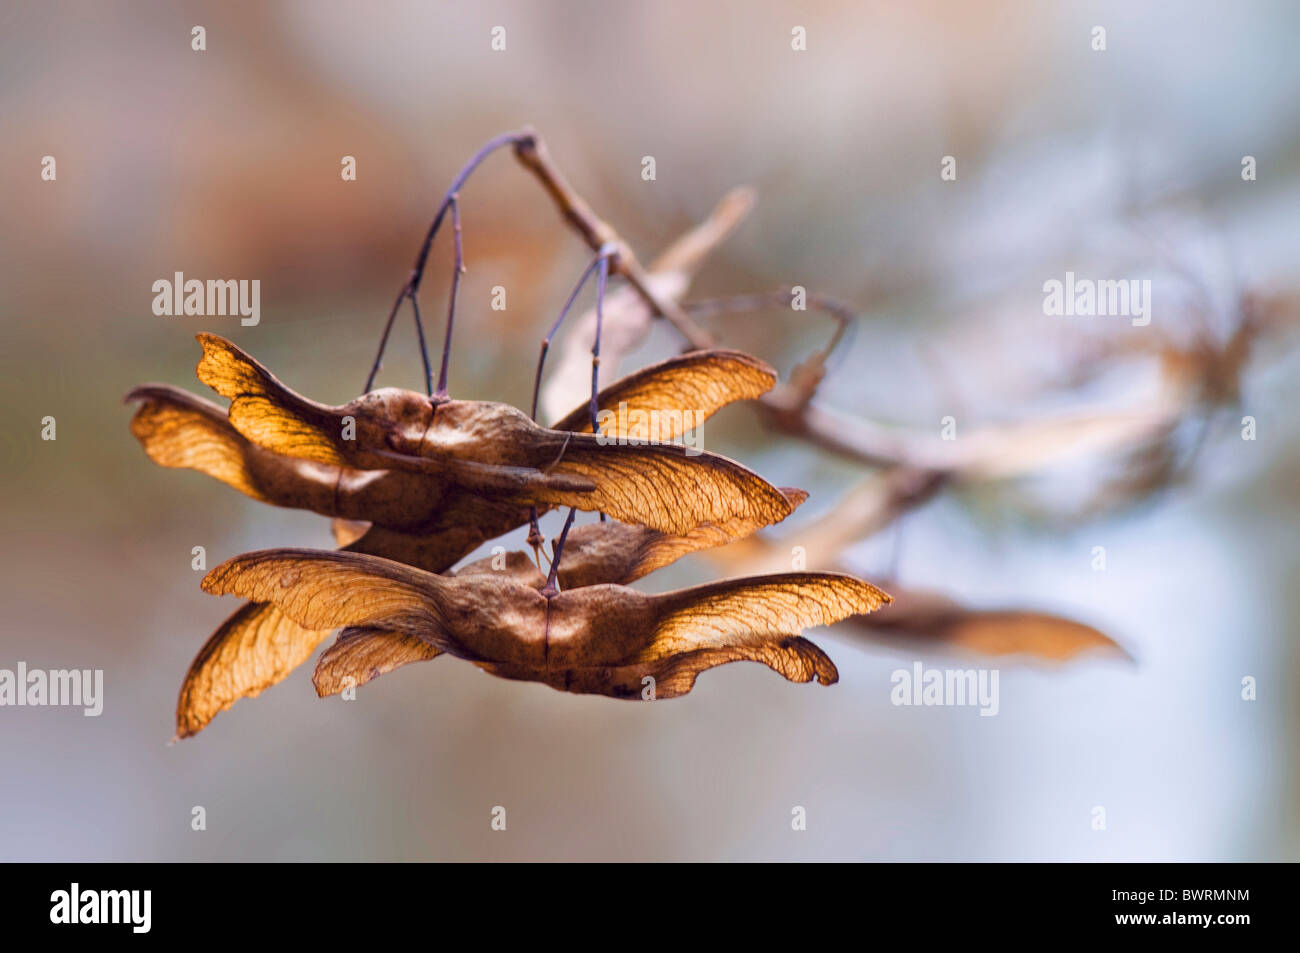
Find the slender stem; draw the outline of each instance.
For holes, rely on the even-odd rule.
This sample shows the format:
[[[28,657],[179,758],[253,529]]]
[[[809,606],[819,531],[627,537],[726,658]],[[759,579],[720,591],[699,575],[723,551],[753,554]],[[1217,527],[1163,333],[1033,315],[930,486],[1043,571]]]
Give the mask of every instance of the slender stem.
[[[453,224],[454,252],[454,262],[449,299],[445,336],[438,387],[435,397],[444,401],[447,397],[447,382],[454,316],[457,302],[459,285],[461,276],[465,271],[462,242],[462,230],[459,213],[458,196],[453,194],[450,199]],[[414,291],[412,297],[413,304],[416,299]]]
[[[597,341],[599,336],[600,310],[602,306],[604,277],[607,273],[609,256],[606,252],[614,253],[611,249],[602,248],[601,253],[587,265],[562,308],[560,314],[541,344],[532,397],[531,418],[536,422],[540,389],[545,361],[551,340],[558,331],[593,270],[600,265],[602,277],[598,292]],[[530,511],[530,529],[528,539],[529,544],[533,546],[535,554],[543,538],[539,530],[537,506],[533,506]],[[593,433],[595,433],[595,419],[593,410]],[[595,391],[593,390],[593,403],[595,400]]]
[[[611,242],[619,249],[614,269],[653,310],[670,321],[695,349],[713,347],[713,336],[700,327],[670,296],[661,294],[651,287],[649,276],[626,245],[610,225],[598,217],[582,197],[576,193],[555,164],[542,138],[534,134],[530,138],[516,144],[514,152],[521,164],[537,178],[568,223],[577,230],[593,251]]]
[[[683,309],[694,317],[709,318],[720,314],[760,310],[764,308],[790,305],[794,293],[792,288],[783,288],[776,292],[745,294],[700,300],[683,304]],[[841,343],[847,331],[856,319],[856,314],[850,306],[826,295],[811,292],[806,295],[805,302],[811,310],[829,314],[837,323],[836,331],[820,355],[824,362]]]
[[[536,422],[539,393],[545,360],[552,339],[571,310],[578,296],[593,271],[603,266],[607,274],[608,260],[617,250],[609,246],[603,246],[598,253],[585,268],[566,301],[559,316],[542,342],[534,385],[531,415]]]
[[[410,298],[412,306],[418,341],[422,359],[426,383],[426,392],[431,398],[434,394],[432,372],[423,327],[418,298],[412,294]]]
[[[540,385],[545,361],[550,345],[550,340],[548,336],[541,343],[533,391],[531,407],[531,418],[536,422]]]
[[[490,140],[476,152],[456,176],[438,209],[422,244],[414,265],[389,314],[382,333],[379,348],[366,381],[365,391],[370,391],[380,368],[395,318],[403,300],[409,297],[414,303],[421,284],[434,239],[448,210],[453,206],[460,191],[471,174],[491,153],[504,146],[529,147],[537,139],[531,128],[519,131],[500,135]]]
[[[427,234],[414,267],[409,285],[413,291],[418,291],[435,236],[449,208],[455,201],[458,194],[471,174],[485,158],[497,149],[507,145],[521,146],[533,142],[536,136],[530,129],[521,131],[503,134],[492,139],[479,149],[458,174],[450,186]]]
[[[598,380],[601,334],[603,322],[603,309],[610,264],[609,257],[602,255],[599,260],[596,301],[596,324],[592,352],[592,365],[590,407],[590,415],[593,434],[599,434],[598,420]]]
[[[596,311],[596,325],[592,353],[592,364],[590,410],[592,433],[596,435],[600,434],[598,423],[598,380],[601,333],[603,321],[603,309],[611,256],[601,256],[597,282]],[[603,524],[606,520],[606,514],[602,511],[599,518]],[[611,246],[606,245],[603,251]]]
[[[372,391],[375,378],[380,368],[384,352],[397,314],[402,302],[408,295],[409,287],[404,286],[395,301],[390,311],[383,330],[377,354],[365,384],[363,393]]]
[[[540,570],[540,559],[539,555],[544,539],[540,531],[538,507],[534,504],[530,508],[529,524],[530,528],[526,542],[533,549],[535,562]]]
[[[571,507],[560,536],[553,547],[553,556],[547,581],[545,586],[540,593],[548,598],[559,593],[558,582],[558,569],[569,530],[573,523],[577,510]]]

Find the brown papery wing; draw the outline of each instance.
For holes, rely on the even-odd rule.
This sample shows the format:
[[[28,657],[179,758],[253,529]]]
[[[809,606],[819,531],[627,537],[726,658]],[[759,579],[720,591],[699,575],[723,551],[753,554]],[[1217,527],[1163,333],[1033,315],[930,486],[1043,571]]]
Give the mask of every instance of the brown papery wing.
[[[436,605],[443,588],[452,581],[390,560],[355,553],[285,548],[248,553],[228,560],[209,572],[202,581],[203,590],[214,595],[233,594],[260,602],[272,602],[301,625],[318,630],[347,626],[382,626],[403,631],[439,633],[444,626]]]
[[[683,415],[670,412],[689,412],[696,425],[726,405],[736,401],[755,398],[770,390],[776,382],[776,372],[763,361],[738,351],[711,350],[692,352],[663,361],[623,377],[600,392],[597,399],[598,409],[613,412],[613,418],[607,418],[600,431],[607,435],[626,435],[620,428],[619,406],[624,403],[629,413],[658,411],[668,427],[658,432],[658,440],[672,440],[681,436]],[[589,405],[582,405],[554,424],[552,430],[592,433]]]
[[[600,586],[564,591],[552,601],[552,632],[569,636],[550,645],[551,670],[544,680],[561,690],[591,692],[619,697],[637,697],[651,684],[656,698],[674,697],[690,690],[699,672],[734,661],[758,661],[792,681],[831,684],[838,678],[834,665],[822,650],[800,636],[803,629],[874,611],[891,598],[870,584],[851,576],[828,573],[789,573],[736,579],[651,596],[618,586]]]
[[[890,596],[871,584],[846,574],[798,572],[732,579],[653,596],[655,618],[653,638],[636,660],[653,660],[693,650],[727,648],[782,635],[798,635],[806,628],[830,624],[850,616],[869,614],[892,600]]]
[[[610,521],[589,524],[572,530],[567,538],[558,572],[559,583],[563,589],[607,583],[627,584],[666,566],[691,553],[722,546],[750,535],[766,525],[738,517],[721,525],[706,523],[685,534],[672,535],[645,527]],[[804,491],[792,488],[780,488],[793,510],[808,497]]]
[[[276,606],[263,603],[247,603],[226,620],[208,640],[193,661],[183,682],[178,699],[176,732],[179,738],[187,738],[199,732],[217,715],[243,697],[253,697],[282,680],[295,668],[304,662],[329,635],[330,629],[319,631],[304,628],[282,613]]]
[[[850,630],[874,641],[895,645],[995,656],[1021,656],[1062,663],[1088,652],[1130,659],[1129,653],[1115,641],[1094,627],[1062,616],[1032,610],[1008,608],[980,609],[966,607],[936,593],[906,590],[897,593],[898,601],[872,618],[859,620]]]
[[[349,628],[341,632],[335,644],[325,651],[318,661],[313,677],[313,683],[320,698],[337,694],[349,687],[356,687],[406,664],[432,660],[442,653],[440,649],[419,637],[406,633],[370,628]]]
[[[227,420],[225,411],[217,405],[170,385],[152,384],[135,387],[124,400],[141,403],[131,422],[131,430],[153,462],[165,467],[198,470],[257,500],[279,506],[308,509],[328,515],[335,511],[334,490],[339,470],[269,452],[245,439]]]
[[[540,490],[539,497],[551,503],[573,506],[584,511],[599,511],[619,520],[676,535],[686,535],[704,524],[723,526],[737,520],[762,527],[783,520],[794,508],[783,493],[754,472],[725,457],[672,444],[637,445],[600,443],[601,438],[588,434],[564,435],[554,431],[541,431],[535,444],[539,459],[554,458],[546,473],[553,476],[562,474],[591,481],[593,490],[581,494]]]
[[[273,602],[290,617],[306,628],[362,627],[396,631],[419,636],[444,651],[467,659],[492,658],[543,665],[545,656],[545,599],[533,588],[490,574],[464,579],[425,572],[396,562],[360,553],[277,548],[235,557],[209,572],[201,584],[208,593],[238,595],[260,602]]]
[[[347,462],[337,445],[343,430],[342,414],[337,409],[304,398],[281,383],[268,369],[230,342],[216,335],[204,333],[197,336],[204,353],[197,367],[198,379],[230,400],[229,419],[234,428],[257,445],[291,457],[342,466]]]
[[[762,663],[791,682],[806,683],[815,679],[822,685],[832,685],[839,679],[837,669],[825,652],[808,639],[796,636],[782,636],[735,646],[711,649],[700,649],[669,656],[652,663],[636,663],[618,666],[590,666],[567,669],[551,682],[553,687],[574,693],[597,694],[623,699],[662,700],[678,697],[691,691],[699,674],[711,668],[737,661],[749,661]]]
[[[254,696],[283,679],[306,660],[329,635],[334,627],[310,628],[298,624],[271,603],[255,602],[244,605],[220,626],[196,656],[184,680],[178,702],[177,737],[189,737],[203,729],[215,716],[242,698]],[[482,542],[477,530],[463,536],[452,531],[415,536],[336,519],[333,524],[337,540],[347,540],[347,550],[396,559],[437,573],[448,569]]]

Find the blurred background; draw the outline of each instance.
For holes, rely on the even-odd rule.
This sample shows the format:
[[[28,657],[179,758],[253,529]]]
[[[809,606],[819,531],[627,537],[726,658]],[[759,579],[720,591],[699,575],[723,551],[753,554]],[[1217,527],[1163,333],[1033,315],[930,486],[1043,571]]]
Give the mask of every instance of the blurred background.
[[[8,3],[0,13],[0,400],[0,667],[103,668],[106,702],[99,719],[71,709],[0,708],[0,857],[7,860],[846,859],[933,860],[1293,860],[1300,856],[1300,659],[1298,366],[1291,338],[1300,219],[1300,9],[1285,2],[1177,4],[987,2],[303,3],[252,4]],[[494,679],[455,659],[406,668],[360,690],[354,702],[316,699],[309,668],[221,715],[198,737],[169,746],[177,689],[195,651],[236,605],[201,593],[190,550],[204,545],[210,566],[241,551],[277,545],[332,546],[325,518],[262,506],[199,474],[154,467],[131,436],[122,395],[139,381],[167,381],[198,393],[196,331],[227,335],[308,396],[339,404],[360,392],[386,314],[449,180],[480,143],[528,122],[538,129],[571,182],[647,262],[738,184],[757,190],[755,210],[700,271],[691,298],[803,285],[854,304],[857,332],[835,355],[819,399],[845,416],[933,434],[950,414],[961,429],[1096,406],[1141,408],[1172,353],[1217,354],[1249,313],[1270,316],[1247,359],[1161,439],[1179,462],[1118,483],[1085,458],[1032,481],[982,481],[943,494],[844,556],[869,580],[887,575],[978,605],[1032,607],[1087,621],[1126,646],[1134,663],[1085,657],[1063,665],[961,660],[814,631],[841,671],[836,687],[791,685],[757,664],[707,672],[685,699],[643,706]],[[467,273],[450,371],[453,396],[527,403],[538,342],[590,254],[508,152],[489,159],[461,193]],[[826,512],[871,469],[768,431],[751,408],[738,405],[706,423],[704,445],[813,495],[781,536],[797,543],[799,522]],[[914,661],[1000,669],[1001,714],[891,706],[889,673]],[[1042,283],[1065,273],[1154,280],[1153,322],[1044,316]],[[185,276],[261,280],[261,322],[153,315],[153,281]],[[710,320],[719,337],[788,371],[831,333],[826,318],[779,311]],[[408,314],[401,319],[380,382],[419,389],[423,381]],[[438,340],[451,262],[441,237],[423,291],[432,338]],[[706,580],[716,569],[695,557],[645,581],[654,590]],[[675,352],[681,341],[659,324],[625,370]],[[493,806],[508,808],[508,831],[489,829]],[[507,311],[488,307],[494,285],[508,288]],[[357,157],[357,181],[340,179],[342,156]],[[1241,700],[1242,677],[1258,679],[1258,700]],[[791,831],[794,805],[807,808],[807,831]],[[942,156],[956,158],[956,181],[940,180]],[[1240,439],[1242,416],[1256,418],[1257,440]],[[40,439],[44,416],[57,418],[57,441]],[[41,181],[43,156],[56,157],[57,180]],[[190,830],[193,806],[206,808],[207,830]],[[206,28],[206,51],[191,50],[192,26]],[[491,50],[492,27],[505,26],[506,50]],[[807,51],[791,49],[793,27],[806,28]],[[1093,807],[1106,808],[1107,830],[1092,830]]]

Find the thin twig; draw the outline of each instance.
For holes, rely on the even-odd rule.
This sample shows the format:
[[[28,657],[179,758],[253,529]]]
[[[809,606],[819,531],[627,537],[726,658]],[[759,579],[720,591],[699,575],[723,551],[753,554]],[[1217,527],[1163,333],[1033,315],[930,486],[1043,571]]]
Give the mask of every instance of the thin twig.
[[[553,546],[553,553],[548,578],[544,588],[539,592],[545,597],[549,598],[558,594],[558,568],[568,533],[574,521],[576,509],[571,507],[567,518],[559,538]]]
[[[725,314],[756,311],[774,307],[791,307],[795,296],[795,288],[786,287],[774,292],[742,294],[705,299],[682,303],[682,307],[691,317],[710,318]],[[840,344],[847,330],[857,316],[853,308],[848,304],[826,295],[814,292],[805,292],[806,309],[828,314],[836,320],[836,330],[819,356],[822,361],[826,361]]]
[[[460,279],[465,270],[462,242],[462,231],[459,213],[458,195],[453,194],[450,200],[453,224],[454,252],[454,261],[449,298],[444,345],[442,356],[438,388],[434,396],[435,400],[446,400],[448,396],[447,383],[454,317],[457,303]],[[412,298],[413,307],[418,302],[414,292]],[[421,333],[421,346],[423,349],[423,337]]]
[[[434,394],[432,371],[423,326],[418,297],[412,296],[410,297],[417,335],[418,344],[421,355],[424,370],[426,385],[426,393],[432,398]]]
[[[379,371],[395,318],[403,300],[409,297],[412,301],[416,301],[434,239],[448,210],[455,202],[459,192],[471,174],[491,153],[504,146],[516,145],[532,136],[531,129],[518,132],[503,134],[492,139],[477,151],[455,177],[436,213],[420,249],[407,281],[399,293],[386,321],[381,337],[380,345],[365,385],[365,392],[369,392]]]
[[[536,422],[540,388],[545,360],[552,340],[569,313],[590,276],[606,257],[606,251],[603,247],[585,268],[566,301],[558,317],[541,343],[540,351],[533,392],[531,415]]]
[[[654,291],[647,274],[630,248],[610,225],[598,217],[584,199],[576,193],[554,163],[541,137],[530,131],[530,135],[515,143],[515,155],[524,166],[536,176],[570,225],[574,227],[593,252],[612,242],[617,248],[617,259],[613,271],[624,279],[657,313],[667,318],[696,350],[714,346],[714,337],[702,328],[674,302]]]

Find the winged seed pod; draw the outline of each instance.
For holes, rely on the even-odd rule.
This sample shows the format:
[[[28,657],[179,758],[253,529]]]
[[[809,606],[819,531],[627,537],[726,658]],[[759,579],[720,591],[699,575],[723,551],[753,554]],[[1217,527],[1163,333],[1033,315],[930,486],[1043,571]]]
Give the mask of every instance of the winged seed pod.
[[[218,714],[243,697],[253,697],[285,678],[307,659],[333,630],[304,628],[271,603],[248,603],[228,618],[207,641],[191,664],[182,685],[177,704],[177,737],[189,737],[200,731]],[[602,583],[629,583],[689,553],[724,544],[753,532],[760,527],[733,524],[723,528],[704,525],[683,538],[611,521],[580,527],[569,533],[557,578],[565,589]],[[385,557],[421,567],[435,549],[445,558],[450,551],[439,548],[439,536],[431,536],[423,550],[408,548],[415,538],[382,530],[346,524],[351,538],[338,538],[346,550]],[[508,570],[521,573],[520,559],[540,575],[523,552],[508,555]],[[803,491],[788,489],[784,491],[794,507],[807,498]],[[483,563],[465,566],[462,573],[484,568]],[[461,558],[459,554],[440,568],[445,569]],[[523,525],[526,513],[513,525]]]
[[[510,518],[519,508],[486,501],[470,489],[433,483],[419,473],[400,470],[361,470],[287,456],[256,445],[231,425],[223,408],[171,385],[145,384],[132,389],[124,400],[141,404],[131,422],[131,430],[155,464],[200,470],[255,499],[275,505],[312,510],[325,516],[364,521],[401,532],[441,533],[456,525],[479,524],[492,510],[503,514],[501,528],[483,537],[489,540],[526,520]],[[775,373],[763,362],[736,351],[702,351],[671,358],[623,378],[599,392],[598,408],[608,412],[601,434],[618,438],[630,435],[617,427],[625,418],[613,411],[625,404],[631,415],[693,407],[696,426],[729,403],[760,396],[775,384]],[[591,433],[589,409],[583,404],[551,429]],[[661,440],[681,437],[682,414],[662,414]]]
[[[369,653],[381,647],[378,634],[392,632],[427,643],[429,649],[459,657],[501,677],[542,682],[558,690],[623,698],[642,697],[646,675],[654,679],[654,698],[671,698],[690,691],[700,671],[737,660],[761,662],[791,681],[832,684],[839,676],[827,655],[800,635],[803,629],[874,611],[890,599],[886,594],[853,576],[825,573],[791,573],[729,580],[653,596],[619,585],[595,585],[549,595],[506,574],[477,572],[464,577],[432,574],[388,560],[353,553],[279,549],[237,556],[211,571],[203,580],[204,591],[272,602],[302,626],[316,628],[346,627],[346,646],[358,640]],[[330,660],[337,667],[340,652]]]
[[[423,489],[424,476],[404,471],[365,471],[288,457],[255,445],[232,427],[223,408],[168,385],[142,385],[126,396],[141,403],[130,426],[149,456],[160,465],[198,469],[263,502],[305,509],[359,523],[341,543],[351,550],[386,557],[435,572],[445,571],[480,545],[527,522],[529,507],[506,500],[489,499],[454,485],[441,498]],[[216,630],[198,653],[185,677],[177,704],[177,737],[191,737],[240,698],[254,696],[280,681],[307,659],[331,632],[304,629],[269,603],[242,606]],[[735,351],[701,351],[678,356],[626,376],[600,392],[597,405],[604,410],[626,405],[632,412],[693,406],[697,423],[728,403],[761,395],[775,383],[775,373],[760,361]],[[748,535],[768,523],[736,517],[722,524],[703,523],[682,537],[614,522],[576,529],[571,536],[559,582],[566,588],[598,581],[629,582],[686,553]],[[583,406],[566,416],[555,428],[591,431],[589,407]],[[601,420],[603,434],[627,436],[616,427],[628,417],[612,413]],[[801,491],[786,489],[787,513],[806,497]],[[676,439],[679,430],[660,431],[663,439]],[[670,424],[682,418],[667,414]]]
[[[201,380],[230,400],[229,419],[234,428],[255,444],[286,456],[364,470],[406,470],[424,474],[429,488],[461,487],[480,495],[537,504],[566,505],[681,535],[706,522],[720,523],[739,518],[771,523],[789,514],[788,502],[778,489],[731,459],[669,443],[638,444],[610,441],[592,433],[566,432],[540,427],[522,412],[504,403],[434,399],[392,387],[374,391],[337,408],[308,401],[279,382],[268,370],[225,339],[202,333],[204,356],[197,369]],[[682,492],[664,493],[666,486],[681,486]]]

